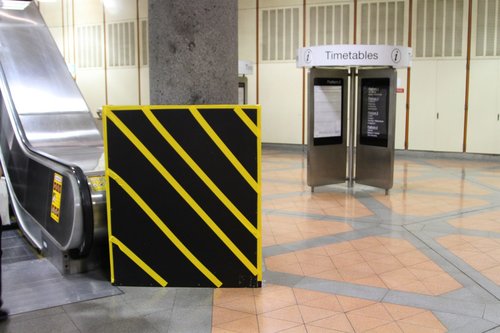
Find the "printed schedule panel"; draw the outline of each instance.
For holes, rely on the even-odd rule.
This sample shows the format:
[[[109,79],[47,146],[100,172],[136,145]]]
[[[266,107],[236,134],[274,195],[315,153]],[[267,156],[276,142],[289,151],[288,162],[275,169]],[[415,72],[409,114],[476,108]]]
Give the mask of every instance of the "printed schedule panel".
[[[360,119],[361,123],[360,144],[376,146],[387,147],[388,143],[389,99],[390,78],[365,78],[361,80],[361,110]]]
[[[308,145],[307,164],[307,184],[313,188],[319,186],[342,183],[346,181],[346,141],[345,136],[346,130],[348,91],[348,71],[343,69],[324,69],[314,68],[309,71],[308,92],[308,122],[307,141]]]
[[[343,78],[315,78],[313,91],[314,95],[314,127],[313,140],[314,145],[319,145],[338,144],[342,143],[343,125],[342,127],[343,113]]]

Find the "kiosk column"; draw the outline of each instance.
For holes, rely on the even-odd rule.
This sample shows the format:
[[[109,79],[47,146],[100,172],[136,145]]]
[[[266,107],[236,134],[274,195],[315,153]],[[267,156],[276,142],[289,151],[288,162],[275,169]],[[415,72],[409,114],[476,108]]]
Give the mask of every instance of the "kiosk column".
[[[346,133],[348,90],[348,70],[336,70],[312,69],[309,74],[309,97],[308,117],[309,121],[308,136],[307,184],[314,190],[315,186],[346,182]]]
[[[356,158],[356,182],[389,190],[393,185],[395,125],[396,73],[395,69],[379,69],[377,70],[360,70],[358,78],[358,124]]]
[[[355,182],[382,188],[388,191],[393,185],[396,87],[397,74],[395,68],[409,67],[411,62],[411,49],[403,46],[375,45],[323,45],[299,49],[297,63],[298,67],[310,67],[309,98],[309,121],[307,182],[314,192],[314,186],[326,185],[345,182],[346,168],[348,172],[348,187],[352,188]],[[347,102],[347,86],[348,76],[350,76],[349,138],[346,140]],[[348,160],[346,165],[346,156],[347,148],[346,141],[349,143]]]

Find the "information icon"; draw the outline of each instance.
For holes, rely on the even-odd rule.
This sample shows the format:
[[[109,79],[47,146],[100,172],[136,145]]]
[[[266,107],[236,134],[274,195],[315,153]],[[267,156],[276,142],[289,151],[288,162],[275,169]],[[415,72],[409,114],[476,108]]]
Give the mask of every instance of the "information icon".
[[[401,59],[401,53],[400,49],[396,48],[392,51],[391,58],[394,63],[399,63]]]
[[[305,63],[309,63],[308,64],[312,62],[312,51],[311,49],[307,49],[304,54],[304,59]]]

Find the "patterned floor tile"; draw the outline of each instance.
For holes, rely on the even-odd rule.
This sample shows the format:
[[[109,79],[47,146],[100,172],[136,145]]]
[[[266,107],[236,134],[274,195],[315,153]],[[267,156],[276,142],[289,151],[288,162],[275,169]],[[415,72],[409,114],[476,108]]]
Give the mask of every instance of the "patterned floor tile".
[[[287,332],[291,333],[308,332],[427,332],[446,332],[446,329],[438,319],[428,310],[382,302],[367,301],[359,298],[336,295],[297,288],[277,287],[271,285],[253,293],[256,304],[260,296],[266,298],[271,295],[277,297],[277,293],[283,295],[287,301],[293,301],[288,305],[280,309],[251,314],[245,312],[229,311],[214,304],[212,332],[236,332],[240,333],[253,332]],[[238,294],[237,289],[228,289],[222,293],[218,288],[214,293],[214,298],[219,300],[219,304],[228,304],[223,300],[228,297],[229,304],[234,302],[228,291],[234,290]],[[287,297],[293,294],[293,300]]]
[[[462,285],[450,276],[435,263],[406,240],[384,237],[367,237],[356,240],[343,242],[336,244],[313,248],[314,253],[309,249],[269,257],[265,259],[268,270],[357,284],[428,295],[441,295],[462,288]]]

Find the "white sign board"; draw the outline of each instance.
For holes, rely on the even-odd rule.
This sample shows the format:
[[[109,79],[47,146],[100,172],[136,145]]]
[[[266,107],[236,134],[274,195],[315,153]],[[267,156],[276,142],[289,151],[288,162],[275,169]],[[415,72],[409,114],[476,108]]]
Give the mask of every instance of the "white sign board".
[[[378,66],[398,68],[405,68],[411,66],[412,54],[412,49],[404,46],[376,45],[322,45],[298,49],[297,67],[331,67],[340,66],[344,67],[359,66]]]
[[[239,60],[238,63],[238,74],[241,75],[249,75],[253,74],[253,65],[251,62],[247,61]]]
[[[335,137],[341,137],[342,135],[341,129],[342,121],[342,85],[314,85],[314,138]]]

